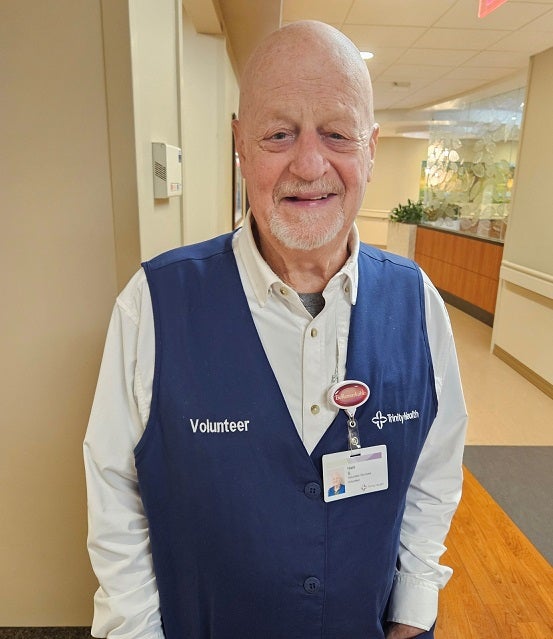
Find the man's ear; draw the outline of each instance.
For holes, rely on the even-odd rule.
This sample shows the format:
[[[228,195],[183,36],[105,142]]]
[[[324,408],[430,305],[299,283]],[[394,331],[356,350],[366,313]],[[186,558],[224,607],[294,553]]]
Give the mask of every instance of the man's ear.
[[[235,148],[238,153],[241,167],[245,165],[246,161],[246,157],[244,151],[244,142],[242,129],[240,121],[236,118],[232,120],[232,128],[235,144]]]
[[[374,165],[374,161],[379,133],[379,126],[376,122],[373,126],[369,143],[370,156],[369,163],[369,169],[367,178],[367,182],[371,182]]]

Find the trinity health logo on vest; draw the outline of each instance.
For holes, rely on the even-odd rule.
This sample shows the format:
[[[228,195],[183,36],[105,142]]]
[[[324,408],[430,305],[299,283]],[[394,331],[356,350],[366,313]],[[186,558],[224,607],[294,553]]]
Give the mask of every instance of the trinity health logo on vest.
[[[403,424],[409,421],[418,419],[420,415],[417,410],[407,411],[400,413],[383,413],[379,409],[371,421],[381,430],[386,423],[399,423]]]

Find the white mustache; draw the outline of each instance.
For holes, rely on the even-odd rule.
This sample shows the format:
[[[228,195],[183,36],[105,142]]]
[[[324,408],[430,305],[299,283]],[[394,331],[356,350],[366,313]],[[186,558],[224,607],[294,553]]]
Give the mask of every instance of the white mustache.
[[[311,193],[330,194],[330,193],[339,195],[343,194],[343,186],[333,181],[325,180],[316,182],[283,182],[276,187],[273,193],[273,200],[277,202],[285,198],[299,196]]]

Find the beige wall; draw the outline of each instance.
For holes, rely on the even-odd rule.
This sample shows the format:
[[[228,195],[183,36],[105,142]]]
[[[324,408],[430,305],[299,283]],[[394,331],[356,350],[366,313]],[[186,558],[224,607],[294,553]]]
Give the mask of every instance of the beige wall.
[[[493,336],[493,345],[499,347],[553,385],[553,212],[550,175],[553,162],[553,120],[550,115],[553,101],[553,48],[531,58],[521,143],[519,149],[512,208],[506,237]]]
[[[141,257],[147,259],[165,250],[181,245],[183,241],[182,197],[175,197],[154,201],[153,192],[152,161],[151,142],[162,142],[182,148],[179,101],[180,91],[181,48],[180,10],[181,3],[177,0],[133,0],[129,3],[132,67],[133,99],[136,157]]]
[[[203,240],[231,229],[232,185],[232,158],[231,117],[238,104],[238,85],[227,54],[225,37],[199,34],[178,0],[136,0],[129,4],[102,0],[105,41],[110,139],[112,160],[112,177],[117,253],[121,263],[119,285],[123,285],[136,269],[140,261],[177,246]],[[177,146],[183,149],[183,196],[164,199],[154,199],[153,192],[151,145],[155,140]],[[138,248],[137,254],[123,262],[136,238]]]
[[[0,626],[47,626],[90,625],[95,582],[86,551],[86,500],[82,462],[82,443],[94,390],[104,338],[115,295],[142,259],[167,248],[229,230],[232,198],[230,118],[237,105],[237,87],[222,38],[196,35],[187,17],[181,15],[181,0],[117,2],[110,0],[43,0],[31,9],[16,0],[1,0],[0,29],[3,50],[2,87],[1,233],[2,303],[0,314],[1,392],[0,502],[2,520],[0,542]],[[153,202],[150,142],[162,140],[185,148],[185,197]]]
[[[523,128],[523,139],[520,146],[512,211],[505,247],[505,258],[509,261],[553,276],[553,202],[551,194],[551,168],[553,164],[553,118],[551,118],[551,105],[553,101],[553,48],[531,58],[529,80],[525,105]]]
[[[419,197],[419,189],[421,162],[427,158],[428,140],[419,139],[382,137],[378,140],[373,177],[367,188],[360,214],[357,219],[357,223],[362,241],[379,246],[386,246],[387,240],[389,211],[399,203],[406,203],[408,198],[416,201]]]
[[[1,0],[0,9],[2,52],[2,137],[0,258],[2,275],[0,346],[1,357],[0,536],[0,625],[85,625],[90,619],[94,582],[85,548],[86,526],[86,503],[82,462],[82,442],[98,368],[100,352],[116,286],[100,6],[88,0],[42,0],[31,7],[16,0]]]
[[[399,203],[406,203],[407,199],[418,200],[419,196],[419,186],[422,161],[427,159],[428,139],[397,138],[387,137],[379,139],[376,150],[375,163],[372,182],[368,186],[363,204],[363,208],[389,211]]]
[[[130,39],[129,9],[127,3],[108,0],[100,0],[101,7],[108,130],[115,253],[118,291],[122,288],[136,270],[140,260],[140,242],[138,218],[138,196],[133,104],[133,92],[132,61]]]
[[[228,57],[224,38],[219,36],[197,34],[185,13],[183,23],[183,58],[192,62],[183,66],[182,76],[183,159],[186,187],[183,197],[184,215],[184,243],[198,242],[231,230],[232,210],[232,143],[231,122],[232,114],[238,110],[238,85]]]
[[[147,259],[170,248],[203,240],[231,229],[232,187],[232,156],[231,117],[238,104],[238,87],[227,53],[224,37],[197,33],[179,0],[163,0],[153,3],[148,0],[137,0],[129,3],[130,41],[133,92],[128,111],[134,114],[134,136],[141,259]],[[160,200],[153,197],[151,145],[156,140],[183,148],[183,196]],[[110,12],[114,11],[109,0],[104,0],[104,5],[110,4]]]

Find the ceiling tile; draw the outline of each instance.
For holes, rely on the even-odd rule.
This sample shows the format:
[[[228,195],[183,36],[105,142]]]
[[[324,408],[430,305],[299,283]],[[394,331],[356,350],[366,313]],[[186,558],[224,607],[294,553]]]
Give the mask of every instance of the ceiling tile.
[[[379,96],[375,96],[374,101],[374,109],[376,114],[379,111],[384,111],[391,107],[395,100],[395,95],[391,94],[382,94],[382,92]]]
[[[352,4],[352,0],[283,0],[282,7],[282,21],[289,22],[306,19],[312,19],[330,23],[342,24],[346,18],[348,12]]]
[[[411,26],[430,26],[438,19],[457,1],[455,0],[410,0],[394,0],[392,11],[389,0],[355,0],[346,20],[346,24],[400,25]]]
[[[378,47],[410,47],[425,31],[425,27],[380,26],[346,25],[342,29],[345,35],[349,37],[361,50],[372,50]]]
[[[522,4],[522,5],[538,3],[539,4],[549,5],[553,5],[553,0],[510,0],[508,1],[512,4]]]
[[[426,79],[430,81],[440,77],[452,70],[452,67],[440,67],[428,65],[417,65],[393,64],[384,73],[379,76],[379,80],[384,80],[388,79],[394,81],[424,80]]]
[[[427,80],[418,79],[416,80],[412,80],[411,85],[408,89],[394,86],[394,82],[389,80],[378,80],[373,83],[373,90],[374,94],[392,92],[396,94],[401,94],[405,95],[419,90],[432,83]]]
[[[444,95],[455,96],[461,95],[469,91],[476,89],[482,85],[482,80],[461,79],[457,80],[448,80],[442,78],[437,82],[427,86],[415,93],[397,101],[393,105],[396,109],[400,106],[404,108],[414,108],[429,105],[441,100]]]
[[[471,58],[475,56],[475,50],[460,50],[438,49],[416,49],[412,48],[405,51],[405,53],[399,58],[398,62],[408,64],[418,64],[422,65],[427,64],[438,66],[450,66],[454,67],[464,63]]]
[[[398,61],[401,56],[409,50],[404,47],[375,47],[370,50],[374,53],[374,58],[367,61],[367,66],[371,69],[374,64],[383,64],[388,65]]]
[[[367,61],[366,63],[372,78],[376,78],[380,74],[386,70],[387,68],[398,60],[407,49],[393,48],[377,48],[372,50],[375,55],[372,59]]]
[[[553,33],[553,9],[547,13],[541,16],[537,19],[529,23],[520,29],[520,31],[525,32],[546,32]]]
[[[478,18],[476,2],[458,1],[434,26],[447,28],[507,30],[518,29],[550,10],[549,6],[538,2],[516,3],[508,2],[502,5],[490,14],[483,18]]]
[[[545,32],[528,32],[521,30],[507,36],[498,41],[489,47],[490,50],[501,52],[520,52],[525,53],[529,56],[543,51],[553,46],[553,34]]]
[[[465,66],[482,66],[502,68],[507,67],[511,67],[515,69],[527,66],[529,57],[526,53],[516,52],[488,51],[490,50],[478,53],[465,64]]]
[[[498,77],[510,75],[518,70],[515,68],[504,68],[477,66],[467,67],[463,66],[452,70],[450,74],[448,74],[448,79],[457,80],[474,80],[489,81]]]
[[[488,48],[503,37],[509,34],[509,31],[495,30],[491,30],[435,28],[431,28],[417,40],[414,46],[417,48],[431,48],[461,50],[480,50]]]
[[[409,89],[395,88],[392,82],[387,81],[377,81],[373,83],[374,103],[375,111],[386,109],[393,105],[422,90],[430,83],[427,81],[413,80]]]

